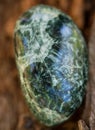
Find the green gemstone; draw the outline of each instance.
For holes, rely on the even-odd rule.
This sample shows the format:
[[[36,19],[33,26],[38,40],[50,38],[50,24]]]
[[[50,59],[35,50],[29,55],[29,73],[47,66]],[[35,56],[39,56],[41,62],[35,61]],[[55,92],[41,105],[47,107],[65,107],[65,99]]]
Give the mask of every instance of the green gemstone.
[[[15,50],[16,60],[18,68],[20,74],[20,78],[23,92],[27,102],[31,111],[37,118],[39,120],[43,123],[48,126],[52,126],[58,124],[67,120],[76,110],[81,104],[83,100],[85,93],[86,85],[88,77],[88,59],[87,48],[83,37],[81,33],[70,17],[56,8],[43,5],[38,6],[34,7],[23,14],[17,22],[16,25],[14,34],[15,44]]]

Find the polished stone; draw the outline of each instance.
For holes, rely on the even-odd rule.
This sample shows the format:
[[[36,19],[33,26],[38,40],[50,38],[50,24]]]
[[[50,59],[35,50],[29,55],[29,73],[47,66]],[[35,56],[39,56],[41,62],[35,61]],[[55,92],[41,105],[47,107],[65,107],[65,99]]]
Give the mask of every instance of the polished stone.
[[[76,110],[81,104],[85,93],[86,84],[88,76],[88,62],[87,49],[84,38],[79,30],[70,17],[56,8],[43,5],[38,6],[34,7],[23,14],[17,22],[16,25],[14,34],[15,44],[15,51],[17,66],[19,71],[22,88],[25,97],[31,111],[41,122],[48,126],[52,126],[58,124],[67,120]]]

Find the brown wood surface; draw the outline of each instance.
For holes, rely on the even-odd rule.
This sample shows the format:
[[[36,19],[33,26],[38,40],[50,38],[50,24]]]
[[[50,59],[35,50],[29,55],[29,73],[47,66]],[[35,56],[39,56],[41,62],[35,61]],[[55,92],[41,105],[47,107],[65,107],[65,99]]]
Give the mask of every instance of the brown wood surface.
[[[95,8],[95,0],[0,0],[0,130],[95,130]],[[89,79],[87,87],[86,96],[81,106],[71,118],[66,122],[58,126],[51,128],[46,127],[39,123],[33,116],[30,112],[26,104],[21,91],[20,87],[20,83],[16,66],[15,61],[13,45],[13,32],[16,20],[18,19],[21,14],[34,5],[38,5],[36,4],[46,4],[54,6],[62,10],[66,13],[69,14],[81,30],[82,31],[85,38],[88,46],[89,56]]]

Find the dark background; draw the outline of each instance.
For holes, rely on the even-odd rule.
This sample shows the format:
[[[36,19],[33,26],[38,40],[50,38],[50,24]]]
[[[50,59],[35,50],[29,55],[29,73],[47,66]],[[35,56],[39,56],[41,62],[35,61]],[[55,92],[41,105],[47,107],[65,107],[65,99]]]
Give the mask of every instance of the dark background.
[[[94,87],[95,87],[95,57],[94,59],[95,51],[95,20],[95,0],[0,0],[0,130],[88,130],[88,128],[92,130],[95,130],[95,115],[94,117],[95,112],[94,107],[95,109],[95,100],[94,102],[95,91]],[[85,99],[82,105],[76,112],[73,117],[66,122],[60,125],[53,128],[48,128],[40,124],[33,116],[29,111],[29,110],[22,95],[18,73],[16,66],[14,54],[13,33],[14,28],[16,20],[18,19],[21,14],[31,7],[38,4],[46,4],[54,6],[64,11],[65,13],[69,14],[81,30],[86,40],[87,46],[88,46],[90,63],[89,80]]]

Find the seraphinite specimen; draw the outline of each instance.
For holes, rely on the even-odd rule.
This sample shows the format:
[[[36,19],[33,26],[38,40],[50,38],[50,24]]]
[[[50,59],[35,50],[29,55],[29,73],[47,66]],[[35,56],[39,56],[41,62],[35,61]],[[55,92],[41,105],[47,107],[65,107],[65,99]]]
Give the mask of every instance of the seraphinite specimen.
[[[23,92],[27,102],[29,105],[30,109],[39,120],[43,123],[48,126],[52,126],[63,122],[69,118],[81,104],[85,93],[86,84],[88,76],[88,63],[87,48],[84,39],[81,34],[81,33],[70,17],[56,8],[44,5],[40,5],[35,7],[34,7],[23,14],[17,22],[16,24],[14,36],[15,42],[15,50],[16,60],[20,76],[21,83]]]

